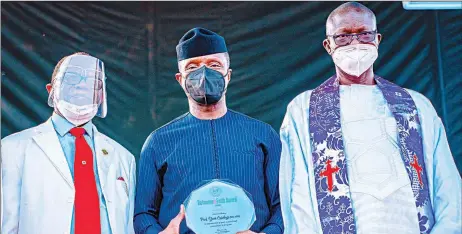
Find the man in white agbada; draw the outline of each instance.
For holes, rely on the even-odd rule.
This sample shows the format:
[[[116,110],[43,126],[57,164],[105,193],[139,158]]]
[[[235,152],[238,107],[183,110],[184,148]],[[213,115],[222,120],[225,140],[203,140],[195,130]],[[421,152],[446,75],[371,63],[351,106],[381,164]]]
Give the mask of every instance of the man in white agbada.
[[[461,180],[449,148],[443,124],[429,100],[420,93],[400,87],[374,74],[373,64],[378,55],[378,47],[382,37],[377,31],[375,16],[371,10],[359,3],[344,3],[329,15],[326,25],[327,38],[322,43],[336,65],[336,74],[315,89],[307,91],[297,96],[288,106],[286,115],[280,131],[283,146],[280,169],[280,185],[281,203],[286,233],[306,234],[311,233],[336,233],[413,234],[417,233],[454,234],[462,232],[461,199]]]
[[[56,233],[89,234],[134,233],[133,224],[133,216],[135,185],[135,161],[133,155],[116,142],[98,131],[91,121],[95,116],[103,118],[107,115],[106,93],[104,65],[102,61],[83,52],[64,57],[57,65],[53,73],[51,83],[46,86],[49,93],[48,105],[55,108],[51,118],[41,125],[7,136],[1,140],[1,168],[2,210],[1,233],[45,234]]]

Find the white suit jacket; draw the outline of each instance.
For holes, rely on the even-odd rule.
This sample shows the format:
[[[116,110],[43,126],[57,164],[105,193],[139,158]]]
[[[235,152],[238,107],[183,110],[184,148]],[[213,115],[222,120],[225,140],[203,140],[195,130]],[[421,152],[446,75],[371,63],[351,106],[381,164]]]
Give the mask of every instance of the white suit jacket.
[[[1,167],[2,203],[2,222],[1,234],[17,233],[26,234],[60,234],[69,233],[71,229],[71,222],[74,204],[75,190],[70,170],[51,120],[40,125],[6,137],[1,142],[1,155],[2,163]],[[133,218],[135,187],[135,172],[136,168],[134,156],[118,143],[101,133],[94,126],[94,144],[100,183],[106,203],[112,234],[119,234],[134,233],[133,224]],[[123,177],[125,181],[117,178]]]

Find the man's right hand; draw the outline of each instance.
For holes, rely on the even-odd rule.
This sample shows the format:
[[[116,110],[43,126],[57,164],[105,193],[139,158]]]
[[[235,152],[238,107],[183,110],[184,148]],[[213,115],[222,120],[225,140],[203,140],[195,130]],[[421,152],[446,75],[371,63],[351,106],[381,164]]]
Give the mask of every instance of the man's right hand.
[[[180,225],[185,216],[184,207],[184,205],[181,205],[180,210],[180,211],[176,217],[172,219],[167,227],[161,232],[158,234],[179,234],[180,229]]]

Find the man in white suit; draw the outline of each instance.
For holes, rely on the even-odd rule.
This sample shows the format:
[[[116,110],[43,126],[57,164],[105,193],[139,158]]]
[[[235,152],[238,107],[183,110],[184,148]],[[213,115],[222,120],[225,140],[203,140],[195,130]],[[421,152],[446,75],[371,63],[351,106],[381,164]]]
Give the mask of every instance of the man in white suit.
[[[56,66],[52,76],[52,82],[46,86],[49,93],[48,105],[55,108],[51,118],[41,125],[5,137],[1,142],[2,172],[2,233],[47,234],[61,233],[82,234],[118,234],[133,233],[133,211],[135,187],[135,161],[133,155],[116,142],[98,131],[91,121],[94,116],[105,118],[107,111],[104,65],[102,61],[85,53],[80,52],[63,58]]]

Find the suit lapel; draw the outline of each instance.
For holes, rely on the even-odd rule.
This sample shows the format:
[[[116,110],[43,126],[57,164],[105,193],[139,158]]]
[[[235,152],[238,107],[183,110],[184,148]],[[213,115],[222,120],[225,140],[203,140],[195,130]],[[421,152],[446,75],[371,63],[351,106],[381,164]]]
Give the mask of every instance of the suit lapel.
[[[107,140],[105,136],[97,131],[96,127],[94,125],[93,130],[94,134],[95,152],[97,164],[97,168],[99,177],[100,184],[102,189],[103,196],[105,197],[107,210],[108,211],[109,221],[113,233],[118,233],[117,228],[117,219],[116,214],[118,213],[114,211],[114,206],[117,206],[117,204],[113,204],[113,196],[108,195],[113,192],[111,188],[111,184],[107,184],[108,177],[111,177],[110,169],[113,162],[116,156],[113,147]],[[116,181],[115,175],[111,175],[115,178],[108,178],[111,180]]]
[[[69,166],[67,162],[56,132],[52,124],[51,119],[49,119],[36,130],[38,134],[33,137],[34,140],[37,144],[43,151],[71,188],[74,189],[74,185],[72,176],[70,172]]]
[[[102,188],[104,188],[107,180],[107,178],[111,164],[114,160],[115,154],[114,155],[114,150],[111,144],[106,140],[104,136],[97,131],[96,127],[93,127],[94,133],[95,151],[98,171],[100,183]],[[116,178],[112,179],[116,180]]]

